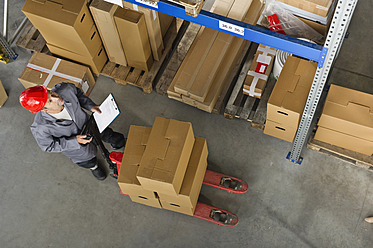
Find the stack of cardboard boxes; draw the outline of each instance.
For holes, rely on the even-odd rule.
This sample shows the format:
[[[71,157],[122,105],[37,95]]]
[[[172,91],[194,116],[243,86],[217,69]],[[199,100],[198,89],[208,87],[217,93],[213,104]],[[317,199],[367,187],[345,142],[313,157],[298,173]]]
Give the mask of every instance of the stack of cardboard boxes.
[[[50,51],[54,54],[89,66],[94,74],[98,75],[107,61],[107,56],[97,29],[88,8],[86,0],[76,0],[72,1],[64,0],[53,1],[49,0],[27,0],[22,10],[34,26],[37,28],[44,38]]]
[[[202,27],[196,37],[185,58],[167,91],[169,97],[186,103],[208,112],[211,112],[225,84],[227,83],[229,75],[235,64],[238,57],[247,41],[222,32]],[[251,24],[255,24],[260,16],[264,5],[263,1],[259,0],[242,1],[238,0],[216,0],[211,10],[214,13]]]
[[[126,146],[118,177],[118,183],[123,193],[129,195],[132,201],[159,208],[162,208],[190,215],[193,215],[195,209],[202,184],[207,165],[207,159],[208,153],[206,140],[194,136],[191,124],[187,122],[183,122],[175,120],[157,117],[152,127],[131,126],[129,132]]]
[[[133,67],[147,71],[151,68],[153,61],[158,61],[161,57],[164,49],[163,38],[174,17],[159,13],[156,11],[123,1],[124,9],[118,6],[101,0],[93,0],[90,5],[90,9],[95,21],[107,52],[110,61],[120,65]]]
[[[264,133],[287,141],[292,142],[295,136],[307,99],[317,67],[317,63],[290,56],[287,59],[279,77],[267,103],[267,114]]]
[[[371,156],[373,153],[373,95],[335,85],[331,84],[324,106],[322,114],[318,122],[318,127],[314,139],[347,149]]]
[[[273,48],[263,45],[259,45],[256,53],[252,63],[250,67],[244,82],[243,91],[244,94],[260,99],[267,83],[268,78],[272,70],[275,55],[277,50]]]

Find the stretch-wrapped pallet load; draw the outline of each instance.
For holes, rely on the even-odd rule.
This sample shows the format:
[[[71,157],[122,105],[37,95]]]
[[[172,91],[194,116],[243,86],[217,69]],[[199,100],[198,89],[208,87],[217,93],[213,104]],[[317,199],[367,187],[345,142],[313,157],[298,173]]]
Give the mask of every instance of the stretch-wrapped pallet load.
[[[58,83],[67,82],[75,84],[79,88],[87,95],[89,95],[95,84],[94,78],[90,70],[87,66],[81,65],[45,54],[36,52],[30,59],[27,65],[18,79],[22,83],[25,88],[28,88],[37,85],[43,85],[49,89],[51,89]]]
[[[353,151],[371,156],[373,153],[373,95],[363,92],[331,84],[323,109],[322,113],[318,122],[318,127],[314,139]]]
[[[312,83],[317,67],[317,63],[290,56],[287,59],[279,77],[274,87],[267,103],[267,117],[264,130],[264,133],[284,140],[290,142],[292,142],[295,136],[307,99]]]
[[[34,26],[42,35],[45,40],[50,51],[55,55],[81,63],[89,66],[94,74],[98,75],[107,61],[107,56],[97,29],[89,10],[86,0],[76,0],[72,1],[64,0],[55,1],[47,0],[27,0],[22,10]]]
[[[118,183],[123,193],[129,195],[132,201],[159,208],[162,208],[190,215],[193,215],[201,188],[207,165],[207,159],[208,153],[206,140],[202,138],[194,137],[191,124],[187,122],[183,122],[175,120],[157,117],[154,123],[153,127],[147,127],[131,126],[129,132],[125,150],[120,168],[118,179]]]
[[[280,6],[288,11],[297,17],[306,24],[312,28],[325,37],[327,34],[328,29],[331,23],[332,18],[336,5],[338,1],[336,0],[276,0],[280,5]]]
[[[186,56],[167,91],[169,97],[183,102],[208,112],[211,112],[223,88],[227,83],[229,75],[245,45],[248,41],[231,35],[207,28],[202,27],[197,35]],[[216,0],[211,11],[214,13],[251,24],[255,24],[259,17],[263,8],[264,4],[261,0],[243,1],[235,0]]]
[[[267,46],[259,45],[256,53],[252,63],[245,79],[243,89],[243,93],[252,97],[258,98],[260,99],[267,83],[268,78],[272,70],[273,65],[275,56],[277,50]]]

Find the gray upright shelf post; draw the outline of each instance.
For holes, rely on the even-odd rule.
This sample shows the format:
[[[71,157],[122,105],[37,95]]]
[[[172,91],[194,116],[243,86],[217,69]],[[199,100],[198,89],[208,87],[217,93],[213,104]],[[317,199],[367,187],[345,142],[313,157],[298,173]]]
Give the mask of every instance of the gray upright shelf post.
[[[358,0],[338,0],[336,8],[325,43],[324,48],[326,52],[324,65],[317,68],[311,88],[308,97],[296,135],[293,142],[291,150],[287,157],[291,161],[300,164],[302,161],[301,152],[306,142],[311,124],[313,118],[325,84],[334,61],[338,54],[341,47],[349,24]]]

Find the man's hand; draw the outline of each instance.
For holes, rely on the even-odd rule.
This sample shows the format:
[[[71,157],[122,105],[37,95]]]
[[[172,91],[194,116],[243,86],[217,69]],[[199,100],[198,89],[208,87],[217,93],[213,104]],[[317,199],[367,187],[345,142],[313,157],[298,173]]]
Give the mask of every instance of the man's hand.
[[[86,144],[91,142],[92,141],[92,137],[89,138],[91,139],[87,139],[87,135],[77,135],[76,138],[78,142],[78,143],[82,144]]]
[[[100,110],[98,105],[95,106],[91,108],[91,112],[95,112],[101,114],[101,110]]]

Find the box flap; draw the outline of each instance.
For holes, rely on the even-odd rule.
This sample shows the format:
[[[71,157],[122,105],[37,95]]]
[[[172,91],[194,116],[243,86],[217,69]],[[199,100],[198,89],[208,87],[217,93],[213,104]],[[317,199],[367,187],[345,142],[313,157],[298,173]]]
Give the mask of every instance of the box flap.
[[[373,95],[363,92],[347,88],[333,84],[331,84],[330,87],[326,100],[332,102],[346,106],[349,102],[356,103],[370,108],[370,111],[373,111]]]

